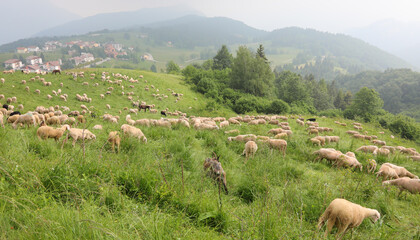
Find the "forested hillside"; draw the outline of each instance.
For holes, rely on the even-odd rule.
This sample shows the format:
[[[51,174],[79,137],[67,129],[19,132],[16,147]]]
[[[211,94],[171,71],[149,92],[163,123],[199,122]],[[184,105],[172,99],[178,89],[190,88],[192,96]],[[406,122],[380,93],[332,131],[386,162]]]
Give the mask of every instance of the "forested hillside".
[[[408,69],[391,69],[383,72],[375,71],[368,71],[353,75],[344,75],[336,78],[337,85],[353,92],[357,92],[360,88],[365,87],[376,89],[379,93],[384,102],[384,109],[394,114],[403,113],[420,121],[420,73],[418,73]]]

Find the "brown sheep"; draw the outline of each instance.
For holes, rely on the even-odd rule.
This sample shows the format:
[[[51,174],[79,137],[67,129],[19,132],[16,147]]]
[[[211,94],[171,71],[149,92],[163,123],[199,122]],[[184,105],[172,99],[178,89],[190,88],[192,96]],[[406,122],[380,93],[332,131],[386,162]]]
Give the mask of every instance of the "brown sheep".
[[[365,218],[370,218],[371,222],[376,222],[380,218],[380,214],[377,210],[366,208],[354,203],[344,199],[337,198],[332,201],[324,212],[319,219],[318,224],[318,230],[321,229],[324,224],[327,223],[327,228],[325,232],[324,237],[326,238],[334,226],[338,227],[337,236],[338,239],[342,239],[348,229],[358,227],[362,223]]]
[[[112,144],[112,149],[114,153],[115,151],[115,145],[117,145],[118,154],[120,151],[120,143],[121,139],[119,135],[119,132],[117,131],[112,131],[111,133],[110,131],[108,138],[108,142]]]
[[[62,137],[65,131],[70,129],[70,126],[68,125],[64,125],[60,128],[57,128],[55,129],[51,127],[47,126],[42,126],[37,129],[37,135],[40,140],[42,139],[45,140],[48,138],[54,138],[56,142],[57,141]]]
[[[283,158],[286,154],[287,146],[287,141],[282,139],[269,139],[263,142],[268,142],[269,146],[271,149],[272,152],[274,150],[272,149],[277,149],[283,154]]]

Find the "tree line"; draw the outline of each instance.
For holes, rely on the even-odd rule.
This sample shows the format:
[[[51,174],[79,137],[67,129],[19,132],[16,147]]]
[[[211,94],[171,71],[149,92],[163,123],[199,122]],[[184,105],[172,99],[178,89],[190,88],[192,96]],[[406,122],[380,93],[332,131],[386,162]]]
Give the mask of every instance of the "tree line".
[[[382,117],[389,113],[382,109],[384,103],[377,91],[366,87],[362,88],[353,95],[351,91],[345,91],[339,88],[335,81],[327,82],[323,79],[317,81],[312,73],[304,76],[287,70],[283,71],[272,71],[269,62],[266,58],[263,45],[259,45],[258,49],[254,51],[244,46],[240,46],[236,52],[235,58],[224,44],[212,59],[206,61],[202,64],[193,64],[185,67],[181,72],[180,68],[174,66],[172,61],[168,69],[173,73],[182,73],[186,81],[192,85],[194,89],[212,100],[207,104],[210,111],[217,104],[227,106],[237,113],[242,114],[250,112],[272,114],[290,113],[295,114],[313,114],[333,116],[343,116],[350,119],[356,119],[366,121],[376,121],[381,117],[388,120],[382,126],[389,127],[394,121],[415,126],[413,128],[401,127],[394,127],[395,131],[409,139],[414,139],[419,133],[419,127],[410,120],[398,121],[402,118]],[[407,130],[410,134],[401,134]]]

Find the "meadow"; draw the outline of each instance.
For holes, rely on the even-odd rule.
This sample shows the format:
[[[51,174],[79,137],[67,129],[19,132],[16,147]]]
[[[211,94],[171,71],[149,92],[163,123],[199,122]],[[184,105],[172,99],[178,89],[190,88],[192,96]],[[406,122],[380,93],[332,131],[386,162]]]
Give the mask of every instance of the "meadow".
[[[74,80],[71,75],[44,75],[45,80],[53,83],[48,88],[39,81],[28,81],[35,76],[18,73],[11,75],[0,74],[6,83],[0,85],[0,93],[8,97],[17,96],[18,102],[12,105],[24,104],[24,112],[34,110],[36,106],[66,106],[73,110],[81,110],[80,104],[87,105],[97,117],[87,116],[87,123],[77,126],[87,128],[96,135],[96,140],[77,143],[75,147],[52,140],[41,141],[36,136],[37,127],[13,129],[9,124],[0,129],[0,239],[321,239],[324,231],[316,232],[318,218],[333,199],[342,198],[379,211],[382,218],[374,224],[367,220],[343,239],[420,239],[420,194],[403,193],[399,197],[397,188],[384,188],[374,175],[365,171],[366,159],[373,158],[380,164],[388,162],[403,166],[416,175],[420,175],[419,162],[414,162],[405,155],[397,154],[386,157],[356,152],[356,157],[364,166],[363,171],[335,168],[325,162],[315,162],[312,153],[321,147],[311,145],[306,130],[292,119],[288,120],[294,135],[289,138],[286,157],[259,142],[256,156],[246,162],[242,154],[244,143],[228,141],[224,131],[238,129],[243,134],[265,135],[274,125],[231,125],[223,129],[213,131],[175,126],[170,129],[158,127],[140,127],[148,139],[146,144],[132,138],[122,137],[120,153],[114,153],[107,141],[108,133],[120,129],[128,112],[122,108],[132,108],[131,102],[121,92],[134,92],[133,99],[157,105],[155,109],[186,112],[188,116],[237,116],[231,110],[223,108],[210,112],[206,110],[207,98],[193,91],[179,76],[123,69],[90,69],[85,71],[85,77]],[[363,145],[371,145],[368,141],[351,138],[345,131],[352,129],[351,121],[339,118],[316,118],[321,126],[334,128],[332,135],[340,136],[340,142],[327,145],[343,152],[352,151]],[[220,193],[218,186],[203,171],[203,161],[216,153],[226,173],[229,194]],[[363,124],[363,130],[386,141],[387,145],[420,148],[415,143],[397,137],[391,138],[391,133],[375,124]],[[124,91],[120,86],[101,81],[101,71],[124,74],[140,81],[136,84],[123,81]],[[69,95],[67,103],[55,96],[49,101],[46,96],[59,88],[63,82],[62,92]],[[104,122],[101,117],[105,113],[122,116],[118,124]],[[161,115],[145,112],[130,115],[132,119],[148,118],[159,119]],[[91,103],[77,101],[75,96],[84,93],[93,99]],[[151,96],[156,90],[169,96],[161,101]],[[167,89],[184,94],[178,103]],[[99,94],[104,94],[109,87],[114,87],[112,94],[101,99]],[[104,130],[92,130],[95,124],[101,124]],[[347,122],[347,127],[336,125],[334,121]],[[155,85],[155,89],[143,90],[147,86]],[[88,77],[91,73],[97,74],[93,80]],[[27,80],[26,85],[21,84],[21,80]],[[33,93],[38,88],[42,94]],[[88,87],[81,84],[89,81]],[[24,90],[28,85],[30,92]]]

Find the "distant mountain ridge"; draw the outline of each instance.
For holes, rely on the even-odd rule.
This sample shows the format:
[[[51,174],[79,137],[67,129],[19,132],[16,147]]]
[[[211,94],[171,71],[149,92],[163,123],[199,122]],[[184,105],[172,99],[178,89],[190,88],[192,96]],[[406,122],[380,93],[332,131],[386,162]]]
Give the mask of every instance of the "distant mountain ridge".
[[[239,21],[224,17],[214,17],[210,18],[196,15],[189,15],[183,17],[167,21],[159,22],[145,25],[136,29],[145,32],[154,37],[157,41],[162,43],[170,41],[177,46],[182,48],[186,48],[206,46],[220,46],[223,44],[227,45],[240,43],[245,44],[253,41],[257,38],[265,35],[268,32],[253,28]]]
[[[346,31],[350,35],[363,40],[408,61],[419,69],[420,69],[420,22],[402,22],[391,19],[386,19],[374,23],[365,27],[351,29]]]
[[[2,34],[0,34],[0,45],[17,40],[18,39],[27,38],[46,28],[50,28],[79,18],[81,17],[62,9],[54,6],[50,1],[44,0],[17,0],[9,1],[5,0],[0,2],[0,8],[2,12],[0,15],[0,30],[2,30]]]
[[[193,9],[183,6],[171,6],[173,7],[150,8],[141,9],[136,11],[126,12],[107,13],[99,14],[70,22],[51,28],[42,31],[34,35],[35,37],[54,36],[64,36],[85,34],[91,32],[105,29],[114,30],[126,28],[158,22],[173,19],[192,14],[201,15],[201,13]]]

